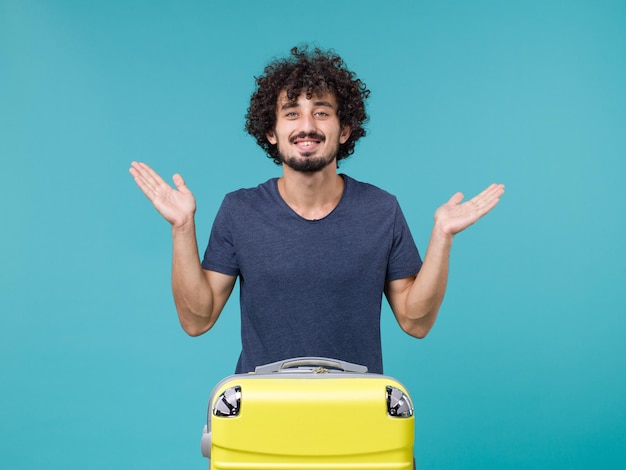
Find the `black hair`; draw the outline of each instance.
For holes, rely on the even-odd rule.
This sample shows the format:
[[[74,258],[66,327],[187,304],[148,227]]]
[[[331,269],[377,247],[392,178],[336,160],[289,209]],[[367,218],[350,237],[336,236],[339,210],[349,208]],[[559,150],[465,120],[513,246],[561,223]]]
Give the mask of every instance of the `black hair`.
[[[246,117],[245,129],[277,164],[281,163],[277,147],[267,140],[267,134],[275,130],[278,96],[284,90],[289,100],[296,100],[304,92],[309,99],[314,95],[329,93],[334,95],[338,104],[338,117],[342,128],[348,126],[351,132],[347,141],[338,147],[337,161],[347,157],[353,153],[356,142],[367,133],[363,127],[368,119],[364,103],[370,94],[364,82],[357,78],[355,73],[348,70],[342,58],[332,50],[324,51],[317,47],[310,51],[306,47],[292,47],[290,57],[274,60],[265,67],[263,76],[255,77],[256,88],[251,97],[250,104]]]

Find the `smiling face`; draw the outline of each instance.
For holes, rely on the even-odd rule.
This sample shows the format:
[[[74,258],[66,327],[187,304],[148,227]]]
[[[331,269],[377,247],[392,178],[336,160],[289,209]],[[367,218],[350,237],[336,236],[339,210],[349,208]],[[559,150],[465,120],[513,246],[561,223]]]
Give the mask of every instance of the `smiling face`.
[[[303,93],[295,100],[289,100],[285,91],[282,91],[278,97],[276,122],[275,129],[267,134],[268,141],[273,145],[277,145],[278,152],[282,163],[297,171],[311,173],[320,171],[335,161],[340,145],[346,142],[350,135],[350,127],[341,127],[338,116],[338,107],[336,99],[333,94],[329,93],[314,95],[309,98]]]

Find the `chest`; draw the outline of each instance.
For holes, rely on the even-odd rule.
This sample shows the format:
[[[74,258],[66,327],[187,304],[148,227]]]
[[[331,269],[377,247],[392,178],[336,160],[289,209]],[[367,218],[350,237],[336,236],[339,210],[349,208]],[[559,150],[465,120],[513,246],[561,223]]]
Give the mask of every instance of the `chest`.
[[[385,272],[393,241],[393,222],[388,215],[375,213],[346,215],[333,213],[328,217],[319,221],[307,221],[290,214],[270,217],[260,214],[249,214],[246,221],[240,221],[240,226],[233,238],[235,250],[242,277],[252,280],[256,277],[261,278],[266,282],[270,279],[280,282],[286,278],[301,279],[303,284],[314,282],[321,278],[330,277],[339,282],[348,282],[361,272],[368,271]]]

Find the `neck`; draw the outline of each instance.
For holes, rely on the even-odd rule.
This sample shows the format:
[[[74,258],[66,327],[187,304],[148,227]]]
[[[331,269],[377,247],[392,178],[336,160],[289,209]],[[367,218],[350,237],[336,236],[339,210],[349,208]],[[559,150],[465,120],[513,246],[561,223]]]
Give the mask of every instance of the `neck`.
[[[317,220],[326,217],[337,205],[343,194],[344,184],[343,178],[337,174],[335,166],[330,165],[319,172],[311,173],[298,172],[283,164],[283,177],[278,180],[278,189],[281,196],[290,207],[303,218],[310,220]]]

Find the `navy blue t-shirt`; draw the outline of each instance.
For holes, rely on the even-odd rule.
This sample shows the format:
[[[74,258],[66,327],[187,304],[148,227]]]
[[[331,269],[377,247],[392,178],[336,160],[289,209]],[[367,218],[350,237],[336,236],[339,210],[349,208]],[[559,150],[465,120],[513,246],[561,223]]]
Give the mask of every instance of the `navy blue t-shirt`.
[[[253,371],[256,366],[294,357],[311,356],[331,357],[367,366],[370,372],[382,373],[382,353],[380,331],[381,304],[385,282],[415,275],[419,271],[422,261],[395,197],[376,187],[342,175],[345,181],[344,192],[336,208],[323,219],[313,221],[302,218],[286,204],[278,192],[277,179],[271,179],[255,188],[243,189],[227,194],[217,214],[202,264],[204,269],[240,277],[240,293],[242,350],[236,369],[237,373]]]

